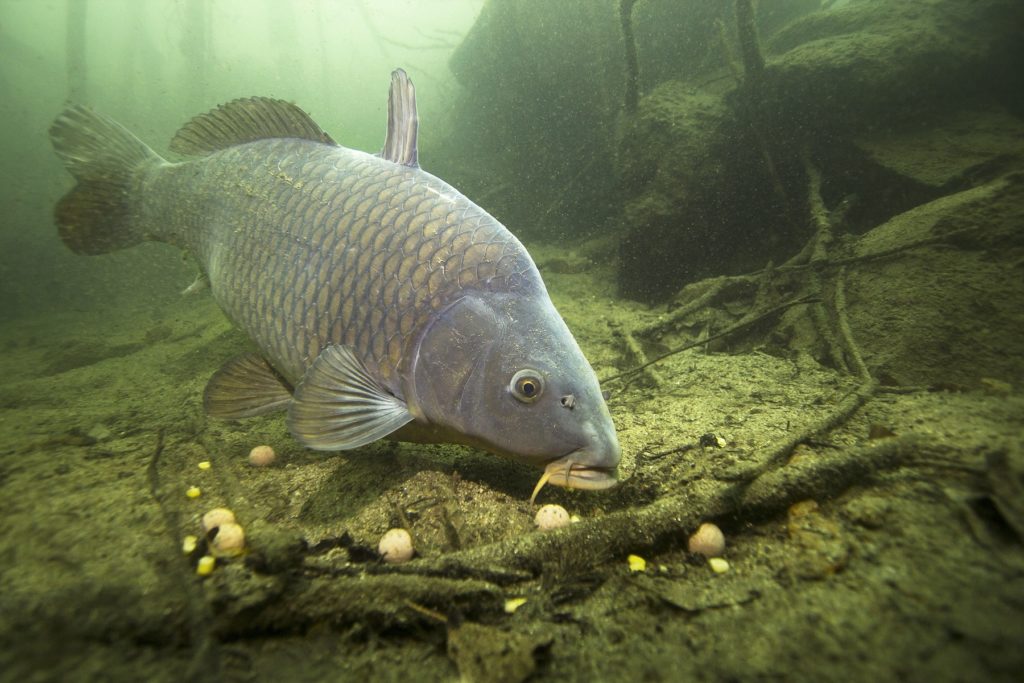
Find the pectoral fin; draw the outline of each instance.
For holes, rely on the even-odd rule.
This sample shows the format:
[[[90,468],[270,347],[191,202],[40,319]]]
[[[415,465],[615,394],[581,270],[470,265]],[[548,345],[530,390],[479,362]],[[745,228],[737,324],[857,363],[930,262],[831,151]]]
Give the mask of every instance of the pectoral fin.
[[[319,450],[345,450],[359,447],[385,437],[414,419],[404,402],[386,391],[369,373],[366,368],[347,346],[339,345],[326,347],[313,363],[295,390],[288,417],[288,426],[295,438],[308,448]]]
[[[226,362],[208,381],[204,394],[204,408],[209,416],[224,419],[238,419],[260,415],[285,408],[291,399],[291,387],[262,356],[254,353],[249,353]]]

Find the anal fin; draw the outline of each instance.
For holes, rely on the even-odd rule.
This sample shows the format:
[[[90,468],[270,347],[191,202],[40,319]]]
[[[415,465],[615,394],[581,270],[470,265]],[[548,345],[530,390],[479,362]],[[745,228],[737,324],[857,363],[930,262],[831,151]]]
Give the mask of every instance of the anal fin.
[[[224,419],[238,419],[260,415],[286,408],[292,398],[290,386],[263,357],[255,353],[248,353],[227,362],[210,378],[204,393],[204,406],[206,413],[212,417]]]
[[[356,448],[385,437],[414,419],[403,401],[389,393],[370,375],[367,369],[347,346],[336,345],[325,348],[310,367],[295,390],[292,403],[289,407],[288,426],[294,437],[306,447],[318,450],[344,450]]]

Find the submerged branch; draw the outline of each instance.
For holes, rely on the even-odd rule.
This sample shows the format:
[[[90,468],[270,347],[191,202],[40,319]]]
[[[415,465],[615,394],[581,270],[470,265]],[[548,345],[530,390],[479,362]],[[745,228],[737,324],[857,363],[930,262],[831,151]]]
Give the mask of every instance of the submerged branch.
[[[601,379],[602,384],[615,381],[643,370],[674,355],[690,349],[730,335],[764,320],[794,306],[805,304],[812,304],[820,300],[814,297],[802,297],[802,298],[784,303],[758,314],[746,316],[735,324],[720,332],[672,349],[638,366],[609,377]]]
[[[736,482],[721,482],[716,486],[666,497],[642,508],[618,511],[597,519],[586,520],[554,532],[528,534],[502,543],[459,552],[425,563],[466,574],[474,568],[501,566],[540,573],[544,563],[564,554],[585,552],[599,562],[606,558],[676,546],[706,519],[727,517],[741,521],[754,521],[786,509],[793,503],[808,498],[829,499],[875,472],[900,466],[916,454],[935,446],[920,438],[907,436],[881,440],[848,450],[824,453],[815,458],[782,467],[760,468],[752,477]],[[770,460],[777,460],[776,453],[792,451],[791,440],[770,451]],[[816,424],[797,441],[809,439]]]
[[[871,375],[863,359],[862,353],[854,338],[846,312],[845,283],[845,268],[841,268],[836,278],[834,302],[837,318],[837,323],[846,353],[849,357],[856,373],[865,382],[871,382]]]
[[[756,27],[755,14],[752,0],[737,0],[735,7],[737,26],[737,31],[746,84],[755,85],[760,83],[765,67],[765,62]]]
[[[942,455],[942,445],[914,435],[879,440],[841,451],[829,451],[779,467],[777,454],[790,452],[794,439],[770,449],[766,464],[741,481],[721,481],[710,487],[692,487],[638,509],[625,509],[550,532],[536,532],[434,558],[425,558],[400,566],[380,565],[353,570],[355,574],[280,577],[285,586],[267,592],[259,609],[240,596],[222,603],[236,606],[218,615],[218,631],[222,637],[257,632],[303,630],[320,621],[337,625],[359,623],[375,628],[413,625],[438,626],[438,615],[476,618],[502,613],[505,598],[518,595],[562,558],[572,558],[575,570],[591,568],[628,554],[654,552],[677,547],[705,520],[727,518],[733,523],[753,522],[777,514],[800,500],[832,498],[878,472],[903,466],[916,458]],[[839,422],[847,415],[844,410],[801,432],[805,440],[821,425]],[[238,590],[252,590],[251,583]]]

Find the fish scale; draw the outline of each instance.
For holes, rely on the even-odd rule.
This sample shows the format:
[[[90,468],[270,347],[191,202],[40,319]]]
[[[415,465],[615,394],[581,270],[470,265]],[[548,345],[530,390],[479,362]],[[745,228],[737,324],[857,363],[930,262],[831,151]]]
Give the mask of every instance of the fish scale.
[[[177,242],[207,262],[212,294],[230,318],[250,335],[274,367],[290,382],[296,383],[327,344],[343,343],[354,348],[368,366],[377,369],[390,390],[400,392],[395,380],[412,332],[463,289],[543,289],[540,277],[527,252],[509,231],[451,186],[434,177],[361,152],[294,139],[258,141],[219,152],[199,160],[161,168],[158,181],[194,198],[190,203],[158,202],[147,206],[152,221],[163,215],[169,241]]]
[[[538,270],[522,244],[498,221],[445,182],[418,168],[416,92],[404,71],[393,72],[384,151],[376,156],[342,147],[293,104],[265,98],[234,100],[188,122],[171,141],[171,150],[192,158],[169,164],[115,121],[83,107],[69,107],[49,130],[55,149],[79,183],[59,201],[55,213],[61,239],[76,253],[101,254],[152,239],[172,243],[192,253],[219,306],[252,340],[257,350],[226,362],[207,384],[203,402],[211,417],[237,419],[286,409],[289,430],[303,445],[320,450],[353,449],[384,437],[411,441],[462,443],[545,467],[533,496],[546,483],[598,490],[614,485],[620,451],[611,418],[592,369],[548,297]]]

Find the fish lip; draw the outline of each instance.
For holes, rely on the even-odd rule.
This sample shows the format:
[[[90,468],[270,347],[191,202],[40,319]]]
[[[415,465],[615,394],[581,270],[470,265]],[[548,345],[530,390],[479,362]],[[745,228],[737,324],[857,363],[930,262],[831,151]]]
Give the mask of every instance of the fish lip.
[[[545,468],[545,475],[548,483],[561,487],[588,490],[600,490],[610,488],[618,484],[617,467],[600,467],[588,465],[575,461],[573,457],[582,453],[584,449],[577,449],[562,457],[549,463]]]
[[[571,451],[566,455],[550,462],[546,466],[544,472],[536,485],[530,498],[530,503],[534,504],[539,493],[547,482],[561,487],[588,490],[602,490],[615,486],[618,482],[617,475],[617,458],[615,467],[604,467],[582,464],[575,459],[580,455],[586,455],[589,450],[582,448]]]

